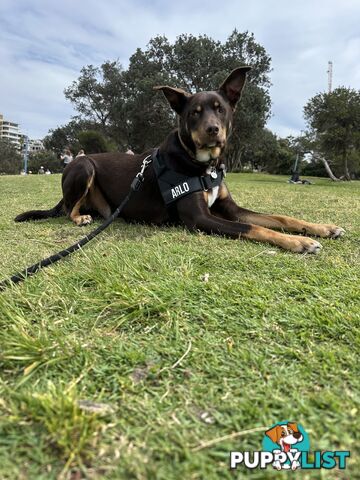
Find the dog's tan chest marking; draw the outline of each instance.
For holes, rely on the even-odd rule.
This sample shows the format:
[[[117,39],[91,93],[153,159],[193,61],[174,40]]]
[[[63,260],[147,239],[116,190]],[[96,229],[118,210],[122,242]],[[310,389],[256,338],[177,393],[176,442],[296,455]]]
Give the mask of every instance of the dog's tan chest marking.
[[[218,186],[205,192],[206,193],[205,197],[206,203],[207,201],[208,208],[211,208],[214,203],[218,197],[219,195],[219,186]],[[212,171],[212,167],[208,167],[206,171],[207,174],[210,175]]]
[[[218,197],[219,187],[217,186],[207,192],[207,204],[210,209]]]

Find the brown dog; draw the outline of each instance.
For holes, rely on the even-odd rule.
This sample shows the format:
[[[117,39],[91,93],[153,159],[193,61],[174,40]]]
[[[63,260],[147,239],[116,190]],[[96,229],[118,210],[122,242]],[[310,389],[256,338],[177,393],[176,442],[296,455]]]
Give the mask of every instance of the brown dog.
[[[163,92],[179,119],[179,127],[168,136],[159,148],[156,162],[146,170],[142,189],[134,195],[122,212],[122,217],[128,220],[161,225],[167,223],[174,222],[184,225],[191,230],[199,230],[211,234],[218,234],[238,239],[242,238],[271,243],[291,251],[301,253],[317,253],[321,247],[319,241],[303,236],[296,236],[270,230],[275,229],[330,238],[338,238],[344,234],[344,230],[336,225],[310,223],[287,216],[261,214],[241,208],[233,201],[219,169],[220,159],[231,130],[234,111],[244,86],[249,67],[240,67],[233,71],[216,91],[198,93],[191,95],[179,89],[166,86],[155,87]],[[65,168],[62,179],[63,198],[53,209],[45,211],[32,211],[21,214],[14,220],[21,221],[66,215],[77,225],[86,225],[92,221],[90,213],[95,211],[107,219],[126,196],[133,178],[139,170],[143,160],[149,152],[139,155],[130,155],[118,153],[105,153],[77,158]]]

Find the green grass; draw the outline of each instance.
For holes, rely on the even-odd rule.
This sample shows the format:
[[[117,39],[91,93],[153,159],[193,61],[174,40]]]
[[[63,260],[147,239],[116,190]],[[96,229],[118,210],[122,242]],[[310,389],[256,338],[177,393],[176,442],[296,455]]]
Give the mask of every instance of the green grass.
[[[5,480],[70,478],[133,479],[221,479],[244,478],[248,471],[229,472],[229,450],[261,450],[262,430],[218,441],[220,437],[269,426],[286,418],[301,423],[309,434],[313,450],[352,450],[347,471],[296,472],[293,478],[360,478],[359,392],[360,388],[359,349],[360,345],[359,260],[360,207],[359,183],[335,183],[317,178],[313,186],[288,185],[283,177],[248,174],[228,175],[227,181],[236,200],[248,208],[291,215],[313,221],[338,224],[347,230],[347,236],[338,241],[320,240],[324,248],[318,256],[292,254],[268,245],[188,233],[181,228],[158,228],[117,222],[80,252],[0,294],[0,478]],[[64,218],[15,225],[12,217],[27,209],[52,207],[60,197],[60,176],[55,176],[0,177],[0,273],[2,278],[74,242],[94,227],[77,228]],[[252,473],[252,478],[279,478],[278,473],[269,470]]]

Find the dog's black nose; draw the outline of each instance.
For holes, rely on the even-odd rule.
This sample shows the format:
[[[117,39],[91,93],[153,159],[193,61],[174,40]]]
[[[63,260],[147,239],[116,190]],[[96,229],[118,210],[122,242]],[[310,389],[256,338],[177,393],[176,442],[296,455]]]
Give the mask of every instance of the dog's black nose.
[[[293,435],[296,439],[299,439],[300,438],[302,434],[299,432],[294,432]]]
[[[217,135],[219,132],[219,127],[215,125],[210,125],[212,126],[208,126],[206,130],[207,134],[213,136]]]

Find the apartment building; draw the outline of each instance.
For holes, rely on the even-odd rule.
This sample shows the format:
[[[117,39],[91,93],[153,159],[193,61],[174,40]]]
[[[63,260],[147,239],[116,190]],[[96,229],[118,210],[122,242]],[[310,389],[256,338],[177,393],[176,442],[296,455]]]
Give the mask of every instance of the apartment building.
[[[21,144],[22,136],[19,129],[19,124],[4,119],[3,115],[1,113],[0,115],[0,138],[6,139],[10,140],[19,150],[21,148]]]
[[[40,140],[39,139],[35,140],[30,139],[29,142],[29,153],[37,153],[37,152],[45,150],[45,148],[43,142]]]

